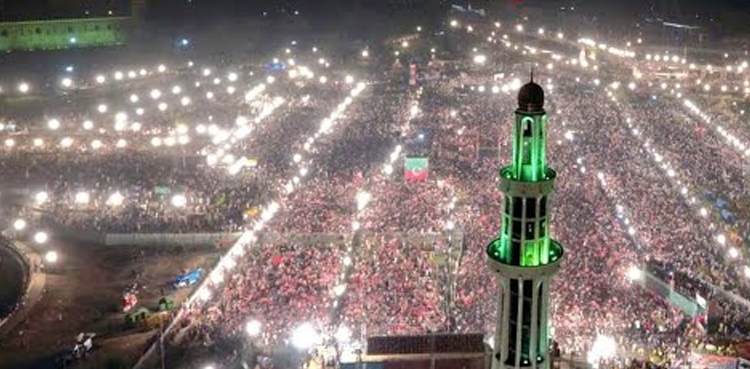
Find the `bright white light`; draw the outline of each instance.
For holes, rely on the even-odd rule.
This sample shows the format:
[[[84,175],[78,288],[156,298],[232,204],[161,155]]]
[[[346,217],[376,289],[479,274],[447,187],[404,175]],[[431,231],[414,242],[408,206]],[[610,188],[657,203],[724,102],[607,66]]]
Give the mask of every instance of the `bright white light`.
[[[92,148],[96,150],[102,147],[102,142],[100,140],[96,139],[92,141],[91,146]]]
[[[187,200],[185,196],[180,194],[178,194],[173,196],[171,202],[173,206],[180,208],[185,207],[187,203]]]
[[[350,84],[354,82],[354,78],[350,75],[347,75],[345,78],[345,83]]]
[[[35,194],[34,198],[37,205],[41,205],[47,201],[49,197],[47,192],[43,191],[41,191],[36,194]]]
[[[364,191],[361,191],[357,193],[356,197],[357,207],[358,211],[359,211],[363,210],[370,200],[372,195],[368,192]]]
[[[168,106],[165,102],[161,102],[160,104],[159,102],[158,109],[163,112],[164,111],[168,108]]]
[[[157,147],[161,146],[162,145],[162,141],[161,138],[157,137],[153,137],[150,142],[152,146]]]
[[[115,121],[118,122],[123,122],[127,120],[127,114],[123,112],[117,112],[115,116]]]
[[[201,300],[206,301],[211,298],[211,291],[206,287],[205,287],[200,290],[198,295]]]
[[[96,78],[95,77],[97,83],[102,84],[106,82],[106,77],[103,75],[97,75]]]
[[[182,97],[180,102],[182,106],[186,106],[190,104],[191,102],[190,98],[186,96],[185,96],[183,97]]]
[[[729,254],[730,258],[736,258],[739,256],[739,252],[737,248],[731,246],[728,252],[728,256]]]
[[[172,93],[176,95],[176,94],[180,94],[182,91],[181,87],[179,86],[174,86],[171,90]]]
[[[115,79],[119,81],[120,80],[122,80],[124,76],[123,72],[119,71],[116,71],[114,75]]]
[[[744,273],[745,277],[749,278],[750,280],[750,266],[746,266],[742,269],[744,269]]]
[[[246,325],[246,330],[247,334],[251,337],[256,337],[261,334],[262,325],[259,321],[255,320],[250,320]]]
[[[40,138],[37,138],[33,139],[33,144],[35,147],[39,147],[43,146],[43,140]]]
[[[352,331],[347,327],[343,325],[337,329],[337,330],[334,336],[336,340],[339,344],[345,345],[350,342],[352,334]]]
[[[211,75],[211,70],[208,68],[204,68],[202,72],[203,76],[207,76]]]
[[[16,144],[15,143],[14,139],[10,139],[10,138],[4,141],[5,146],[8,147],[12,147]]]
[[[117,147],[119,148],[123,148],[127,146],[127,142],[123,139],[119,139],[116,144]]]
[[[717,242],[721,245],[725,245],[726,243],[726,236],[723,234],[719,234],[716,238]]]
[[[166,71],[166,66],[162,65],[159,65],[157,69],[157,70],[159,70],[157,71],[162,73]]]
[[[57,252],[55,251],[48,251],[45,255],[45,261],[49,263],[53,263],[57,262],[58,258],[59,257]]]
[[[270,84],[274,83],[275,79],[275,77],[273,76],[269,76],[266,78],[266,82],[269,84]]]
[[[340,285],[336,285],[333,289],[333,291],[336,296],[342,296],[346,290],[346,285],[344,284],[338,284]]]
[[[106,113],[108,109],[106,104],[99,104],[97,108],[98,112],[104,114],[102,113]]]
[[[73,143],[73,139],[69,137],[66,137],[62,139],[60,145],[65,148],[71,147]]]
[[[155,100],[160,98],[162,94],[161,91],[157,89],[153,89],[150,93],[150,97]]]
[[[120,206],[123,204],[124,200],[124,196],[118,191],[109,196],[106,203],[110,206]]]
[[[90,196],[87,192],[83,191],[79,192],[75,195],[75,203],[83,205],[88,204],[90,200]]]
[[[320,341],[320,337],[318,333],[313,326],[309,323],[304,323],[296,328],[293,333],[291,341],[293,345],[297,348],[301,350],[305,350],[311,348],[312,346]]]
[[[369,57],[369,51],[367,50],[363,50],[361,53],[362,57],[366,58]]]
[[[55,119],[52,119],[48,121],[48,125],[49,129],[54,130],[55,130],[59,129],[61,124],[59,120]]]
[[[72,87],[73,83],[72,79],[67,77],[62,79],[61,84],[63,87],[68,88]]]
[[[48,238],[48,236],[45,232],[41,231],[39,232],[37,232],[34,236],[34,241],[39,244],[43,244],[47,242]],[[56,260],[56,256],[55,254],[55,258]]]
[[[130,95],[130,98],[129,98],[132,103],[135,103],[139,101],[139,97],[135,94]]]
[[[26,228],[27,224],[25,220],[23,219],[18,219],[14,221],[13,226],[15,230],[20,231]]]
[[[587,356],[587,360],[590,364],[594,365],[598,364],[600,360],[607,359],[615,357],[617,350],[617,345],[615,340],[611,337],[602,335],[598,335],[595,340]]]
[[[474,56],[473,61],[477,64],[483,64],[485,63],[487,59],[485,55],[481,54]]]

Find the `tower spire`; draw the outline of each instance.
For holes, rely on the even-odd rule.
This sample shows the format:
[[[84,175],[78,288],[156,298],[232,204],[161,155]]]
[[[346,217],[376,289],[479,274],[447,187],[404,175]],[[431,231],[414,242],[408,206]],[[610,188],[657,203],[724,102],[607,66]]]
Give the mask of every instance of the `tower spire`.
[[[546,128],[547,118],[544,108],[544,90],[533,81],[533,68],[531,69],[531,81],[522,87],[518,95],[519,108],[515,111],[512,141],[512,163],[500,170],[500,186],[505,198],[500,235],[487,246],[488,265],[496,277],[499,287],[497,318],[492,361],[492,369],[550,369],[549,289],[551,280],[559,268],[563,255],[563,247],[551,238],[549,232],[550,208],[548,197],[553,192],[556,172],[546,165]]]

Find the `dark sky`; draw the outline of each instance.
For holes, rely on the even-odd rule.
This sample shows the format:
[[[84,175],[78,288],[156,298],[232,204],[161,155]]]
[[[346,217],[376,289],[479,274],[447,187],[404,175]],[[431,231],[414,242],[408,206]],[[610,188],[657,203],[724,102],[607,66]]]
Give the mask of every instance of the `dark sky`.
[[[345,11],[349,8],[365,5],[375,11],[396,8],[402,4],[407,7],[417,7],[431,5],[440,1],[452,2],[448,0],[264,0],[146,0],[152,3],[151,15],[158,18],[180,16],[184,13],[200,13],[221,16],[256,14],[263,10],[272,10],[300,8],[309,12]],[[729,12],[750,14],[750,0],[562,0],[470,0],[475,4],[492,6],[504,3],[521,2],[529,6],[535,6],[555,8],[561,6],[576,6],[577,10],[605,17],[616,17],[620,18],[646,16],[652,10],[662,16],[687,20],[695,17],[696,12],[706,16]],[[129,10],[129,0],[0,0],[0,13],[3,19],[38,19],[83,16],[87,10],[90,16],[105,15],[110,9],[115,14],[126,14]],[[455,0],[454,3],[466,3],[467,0]]]

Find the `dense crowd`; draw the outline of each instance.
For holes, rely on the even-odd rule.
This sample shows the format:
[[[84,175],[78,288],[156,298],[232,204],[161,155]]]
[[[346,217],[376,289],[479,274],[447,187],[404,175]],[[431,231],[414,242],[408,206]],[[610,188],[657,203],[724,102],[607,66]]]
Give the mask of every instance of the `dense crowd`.
[[[515,96],[488,87],[525,76],[513,54],[496,55],[497,70],[475,69],[459,63],[453,78],[435,78],[418,88],[405,86],[406,67],[396,65],[345,111],[336,129],[319,137],[311,149],[305,140],[348,91],[344,84],[285,83],[278,80],[249,100],[242,92],[216,94],[211,103],[195,102],[190,108],[169,110],[143,130],[119,134],[133,143],[126,148],[38,148],[7,145],[0,153],[0,183],[26,195],[24,215],[39,218],[42,224],[63,230],[120,233],[242,232],[264,215],[264,205],[278,199],[279,213],[225,275],[211,278],[212,295],[185,307],[178,329],[169,336],[170,348],[217,348],[228,339],[244,336],[248,320],[258,320],[263,327],[259,345],[267,349],[287,340],[300,322],[309,322],[328,338],[345,326],[355,339],[369,335],[444,332],[494,332],[498,286],[486,266],[486,246],[499,232],[503,195],[496,186],[498,167],[509,162],[511,125]],[[680,102],[634,95],[616,104],[599,87],[586,86],[562,73],[537,79],[549,87],[546,108],[549,115],[548,161],[558,174],[552,206],[551,234],[564,245],[566,258],[551,288],[553,339],[565,355],[585,358],[599,335],[615,337],[619,348],[618,357],[599,362],[603,367],[646,362],[677,363],[699,344],[716,339],[747,339],[750,335],[746,300],[750,287],[739,264],[715,238],[720,231],[733,234],[728,243],[748,254],[747,244],[737,242],[750,228],[742,200],[729,203],[733,219],[723,219],[714,199],[750,199],[745,189],[735,185],[744,179],[743,160],[702,122],[688,115]],[[690,315],[627,274],[636,266],[690,300],[702,297],[721,310]],[[429,177],[421,182],[403,179],[403,156],[429,156]],[[206,158],[230,148],[233,156],[251,158],[257,163],[235,174]],[[179,124],[186,119],[190,132],[199,130],[229,132],[199,136],[182,145],[153,145],[153,137],[179,137]],[[309,154],[307,175],[292,193],[284,189],[299,151]],[[671,179],[650,156],[648,147],[659,147],[664,162],[679,163],[680,182]],[[397,144],[401,148],[391,174],[382,170]],[[359,209],[356,196],[365,190],[372,200]],[[693,188],[694,200],[679,194],[683,185]],[[27,143],[35,132],[20,132],[16,139]],[[62,121],[82,121],[82,116],[64,115]],[[175,204],[174,195],[185,195],[185,204]],[[640,136],[627,125],[630,121],[638,123]],[[34,197],[40,190],[48,195],[43,202]],[[701,205],[711,210],[707,216],[696,211]],[[123,197],[115,205],[111,198],[115,192]],[[237,360],[236,352],[224,359]]]

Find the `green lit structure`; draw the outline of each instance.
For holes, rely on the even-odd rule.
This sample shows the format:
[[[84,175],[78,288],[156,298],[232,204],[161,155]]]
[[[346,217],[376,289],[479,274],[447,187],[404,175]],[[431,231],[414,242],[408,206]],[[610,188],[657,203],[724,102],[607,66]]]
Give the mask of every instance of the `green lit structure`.
[[[0,51],[27,50],[48,50],[119,45],[125,44],[127,36],[130,17],[106,17],[100,18],[66,19],[56,20],[9,22],[0,23]]]
[[[146,0],[130,0],[131,8],[131,17],[104,17],[45,20],[34,20],[14,22],[0,22],[0,51],[60,50],[65,49],[123,45],[134,31],[144,27],[143,19],[146,7]]]
[[[496,275],[499,288],[497,320],[491,369],[529,368],[551,369],[549,322],[549,288],[551,279],[559,268],[563,255],[563,247],[551,238],[549,233],[550,205],[548,199],[554,188],[556,172],[546,165],[546,128],[547,118],[544,108],[544,91],[538,84],[534,83],[533,79],[521,88],[518,97],[518,108],[515,112],[512,133],[512,163],[499,171],[500,187],[504,194],[504,209],[500,235],[487,246],[488,266]]]

